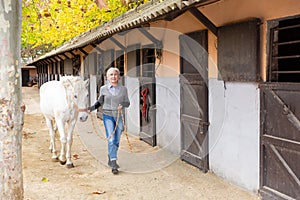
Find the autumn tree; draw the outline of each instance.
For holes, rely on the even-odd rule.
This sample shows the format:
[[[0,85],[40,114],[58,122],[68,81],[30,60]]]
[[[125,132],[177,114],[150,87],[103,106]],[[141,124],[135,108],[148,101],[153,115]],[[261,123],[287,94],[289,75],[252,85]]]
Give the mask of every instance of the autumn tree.
[[[1,87],[0,98],[0,175],[0,199],[15,200],[23,199],[23,187],[22,164],[22,150],[21,146],[22,140],[22,125],[23,115],[21,111],[21,86],[20,75],[21,71],[20,66],[20,49],[21,19],[21,0],[2,0],[0,4],[0,19],[1,23],[0,34],[0,44],[1,48],[0,59],[0,83]]]
[[[22,57],[26,58],[31,57],[33,58],[37,55],[42,54],[60,45],[74,37],[80,34],[98,26],[120,15],[137,5],[144,3],[143,1],[108,0],[104,1],[102,0],[24,0],[22,5],[23,9],[22,14],[23,18],[22,27]]]

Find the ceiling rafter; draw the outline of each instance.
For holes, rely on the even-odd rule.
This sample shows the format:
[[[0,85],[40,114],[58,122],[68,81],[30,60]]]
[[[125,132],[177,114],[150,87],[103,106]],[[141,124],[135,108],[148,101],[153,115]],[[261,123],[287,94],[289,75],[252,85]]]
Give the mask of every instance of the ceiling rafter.
[[[189,10],[190,13],[195,17],[205,26],[216,36],[217,36],[218,29],[204,14],[195,7],[191,7]]]
[[[103,53],[105,51],[96,45],[96,44],[93,43],[89,45],[93,46],[99,53]]]
[[[113,42],[120,48],[123,50],[125,50],[125,47],[117,40],[113,37],[108,38]]]

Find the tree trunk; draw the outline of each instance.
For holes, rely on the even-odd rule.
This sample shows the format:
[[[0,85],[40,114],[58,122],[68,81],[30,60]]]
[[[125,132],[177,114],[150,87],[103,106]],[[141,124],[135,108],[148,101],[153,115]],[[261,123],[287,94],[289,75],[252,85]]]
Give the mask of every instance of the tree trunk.
[[[0,199],[8,200],[13,199],[19,200],[23,199],[23,186],[22,163],[22,132],[23,114],[21,111],[21,83],[20,52],[21,15],[22,5],[20,0],[1,0],[0,3],[0,86],[1,84],[0,91]]]

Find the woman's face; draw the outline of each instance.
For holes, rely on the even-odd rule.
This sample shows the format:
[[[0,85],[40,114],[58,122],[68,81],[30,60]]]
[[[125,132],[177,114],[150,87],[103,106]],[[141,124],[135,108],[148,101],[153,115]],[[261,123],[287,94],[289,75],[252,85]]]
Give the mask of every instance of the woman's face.
[[[117,84],[119,79],[119,75],[116,71],[112,71],[111,73],[107,75],[107,77],[111,84]]]

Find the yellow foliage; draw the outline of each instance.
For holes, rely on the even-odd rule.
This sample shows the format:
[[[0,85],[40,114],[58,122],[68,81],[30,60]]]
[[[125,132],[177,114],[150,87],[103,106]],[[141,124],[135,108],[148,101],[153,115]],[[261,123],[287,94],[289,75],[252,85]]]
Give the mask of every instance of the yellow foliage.
[[[33,57],[38,53],[44,53],[54,48],[63,44],[63,43],[80,34],[98,26],[120,15],[138,4],[136,3],[132,3],[127,5],[123,5],[121,0],[105,0],[106,6],[102,8],[98,8],[94,0],[22,0],[22,18],[22,57]]]

